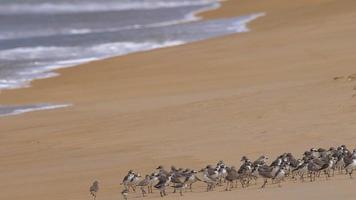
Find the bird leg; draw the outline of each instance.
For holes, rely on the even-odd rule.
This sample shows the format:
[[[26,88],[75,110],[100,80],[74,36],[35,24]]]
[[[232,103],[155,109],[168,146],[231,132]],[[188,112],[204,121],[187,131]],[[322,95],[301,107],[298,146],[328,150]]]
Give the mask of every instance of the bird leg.
[[[174,182],[173,185],[173,189],[174,187],[173,193],[176,193],[176,186],[175,188],[176,184]]]
[[[267,179],[264,179],[264,184],[260,187],[263,188],[264,188],[267,183]]]
[[[144,186],[142,186],[141,188],[140,186],[142,193],[143,197],[145,197],[146,191],[144,190]]]

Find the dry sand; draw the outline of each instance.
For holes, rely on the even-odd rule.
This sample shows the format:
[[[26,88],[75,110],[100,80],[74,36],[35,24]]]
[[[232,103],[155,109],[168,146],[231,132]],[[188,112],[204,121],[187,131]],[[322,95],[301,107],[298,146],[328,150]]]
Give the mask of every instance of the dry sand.
[[[7,91],[1,93],[0,104],[17,104],[46,102],[59,103],[74,103],[72,107],[62,109],[29,113],[23,115],[0,118],[0,177],[1,199],[12,200],[89,200],[88,188],[94,179],[98,179],[101,185],[98,200],[109,200],[120,199],[122,176],[131,168],[138,170],[143,174],[149,172],[159,164],[198,168],[221,159],[230,164],[239,165],[240,156],[245,155],[254,158],[264,153],[273,157],[280,153],[288,151],[300,155],[302,151],[313,146],[348,145],[353,149],[356,144],[356,101],[355,92],[356,81],[347,81],[346,76],[356,73],[356,2],[352,0],[301,0],[297,1],[275,0],[230,0],[219,10],[203,14],[204,17],[212,18],[234,16],[258,12],[266,12],[266,16],[251,23],[251,32],[197,43],[147,52],[95,62],[78,67],[60,70],[61,77],[35,81],[31,88]],[[182,198],[175,193],[165,199],[272,199],[322,199],[356,199],[355,181],[341,175],[328,181],[320,180],[315,183],[286,183],[281,189],[270,185],[263,191],[256,186],[246,189],[237,189],[231,192],[222,192],[222,187],[211,193],[203,192],[205,185],[199,185],[193,193],[188,193]],[[147,199],[159,198],[157,192]],[[136,193],[131,198],[140,196]],[[342,76],[346,78],[333,79]]]

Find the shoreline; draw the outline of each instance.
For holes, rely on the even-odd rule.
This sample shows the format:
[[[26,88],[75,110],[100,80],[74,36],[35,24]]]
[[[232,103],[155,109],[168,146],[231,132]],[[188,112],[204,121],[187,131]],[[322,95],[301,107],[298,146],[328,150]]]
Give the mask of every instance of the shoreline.
[[[31,80],[28,84],[22,87],[9,88],[5,89],[0,89],[0,95],[7,93],[11,91],[19,91],[23,90],[25,91],[30,88],[34,87],[34,83],[45,81],[49,79],[58,78],[56,77],[62,76],[62,72],[66,71],[66,69],[81,67],[84,67],[93,63],[104,61],[125,56],[129,56],[132,54],[137,54],[149,52],[167,48],[172,48],[177,47],[183,45],[188,45],[192,43],[197,43],[206,41],[213,40],[238,34],[242,34],[245,32],[239,32],[231,34],[225,36],[221,36],[213,38],[181,44],[172,46],[162,47],[155,49],[140,51],[135,52],[122,55],[114,56],[109,57],[96,60],[92,60],[88,62],[73,65],[73,66],[56,67],[48,72],[52,75],[44,76],[43,78],[39,78]],[[217,11],[223,8],[223,4],[228,4],[230,0],[218,0],[219,6],[216,7],[206,8],[192,12],[187,16],[191,16],[197,20],[204,20],[224,18],[224,15],[218,14],[221,12]],[[17,101],[12,104],[9,101],[4,104],[0,104],[1,106],[25,105],[21,100],[18,104]],[[247,13],[243,15],[234,15],[228,17],[231,17],[252,15],[251,13]],[[37,101],[35,102],[29,102],[29,104],[36,104],[34,103],[40,104],[44,102]],[[249,24],[253,23],[257,19],[253,19],[251,22],[247,22],[246,25],[250,26]],[[4,116],[13,116],[12,115],[6,115]],[[261,15],[260,11],[259,14],[254,15]],[[56,104],[53,102],[46,102],[51,103]],[[54,67],[49,67],[52,68]]]
[[[134,52],[128,52],[121,55],[114,55],[101,57],[101,58],[97,57],[79,58],[80,59],[69,60],[57,61],[47,66],[42,67],[42,69],[38,69],[39,72],[38,77],[22,83],[22,84],[10,86],[7,88],[0,88],[0,94],[1,96],[1,91],[12,90],[27,88],[31,87],[31,82],[38,80],[53,78],[60,75],[60,74],[56,72],[62,69],[76,67],[90,63],[94,61],[99,61],[116,57],[124,56],[129,55],[133,53],[136,53],[150,51],[162,48],[167,48],[192,43],[193,42],[183,41],[174,40],[170,41],[167,41],[161,44],[156,43],[161,47],[154,47],[150,49],[133,51]],[[208,7],[202,8],[191,12],[185,15],[184,19],[180,19],[172,23],[178,23],[182,22],[187,23],[192,23],[190,22],[205,20],[198,15],[203,13],[208,12],[219,9],[221,7],[220,0]],[[166,23],[170,23],[172,22],[163,22]],[[193,41],[194,43],[198,41]],[[210,39],[212,38],[207,38]],[[206,40],[208,39],[203,39]]]
[[[289,2],[277,0],[262,2],[258,0],[244,1],[225,1],[220,9],[202,15],[206,17],[224,17],[261,11],[266,12],[266,16],[249,24],[252,31],[175,47],[161,49],[102,60],[76,67],[59,70],[60,76],[49,79],[34,81],[31,88],[3,91],[0,103],[72,103],[76,106],[61,109],[29,113],[0,119],[0,159],[3,194],[5,199],[52,200],[74,199],[83,200],[88,199],[88,187],[96,179],[101,183],[100,199],[118,199],[121,191],[120,182],[129,169],[148,172],[159,165],[180,167],[185,166],[196,169],[208,163],[214,164],[219,160],[226,160],[239,167],[239,160],[244,155],[254,159],[266,152],[272,159],[282,152],[292,152],[299,155],[307,148],[335,146],[344,144],[354,149],[356,108],[353,88],[356,82],[346,78],[356,72],[354,68],[356,48],[353,44],[355,32],[356,2],[348,1],[341,3],[336,0],[326,0]],[[327,200],[336,198],[353,199],[356,194],[351,188],[353,184],[347,179],[337,179],[337,184],[333,181],[319,181],[314,184],[297,184],[289,183],[281,188],[268,187],[264,190],[244,190],[240,188],[233,192],[213,192],[208,194],[200,192],[186,193],[183,198],[211,200],[218,198],[231,199],[255,199],[263,197],[267,200],[277,198],[322,198]],[[159,199],[156,192],[147,199]],[[178,198],[174,194],[165,199]]]

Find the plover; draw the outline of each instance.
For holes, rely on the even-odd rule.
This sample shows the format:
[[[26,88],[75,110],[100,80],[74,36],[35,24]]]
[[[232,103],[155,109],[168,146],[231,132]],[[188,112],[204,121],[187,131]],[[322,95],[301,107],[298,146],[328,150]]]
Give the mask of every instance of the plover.
[[[141,178],[141,176],[138,172],[137,174],[134,174],[134,176],[129,184],[133,189],[134,192],[136,188],[136,185],[140,182]]]
[[[94,181],[92,185],[91,185],[89,189],[90,193],[93,197],[94,200],[96,199],[98,191],[99,191],[99,183],[98,181]]]
[[[171,180],[172,176],[173,175],[169,175],[167,176],[162,175],[158,177],[159,182],[154,186],[154,187],[160,191],[161,198],[162,197],[167,195],[165,189],[166,191],[166,186],[168,186]]]
[[[196,176],[197,172],[198,171],[192,170],[187,174],[185,181],[184,182],[190,190],[192,193],[192,186],[195,182],[200,181],[202,181]]]
[[[221,184],[225,181],[225,177],[227,176],[227,174],[226,166],[223,161],[219,161],[217,165],[216,169],[218,172],[219,185],[223,185]]]
[[[312,182],[316,180],[317,173],[318,173],[320,168],[322,167],[314,161],[317,161],[317,159],[310,159],[307,166],[307,167],[309,174],[311,183]]]
[[[276,183],[278,183],[278,186],[281,187],[281,183],[284,179],[287,173],[287,169],[288,163],[282,163],[280,167],[279,167],[277,172],[275,174],[273,178],[273,181]]]
[[[356,148],[351,155],[344,158],[345,162],[345,166],[346,174],[349,174],[350,178],[352,178],[352,174],[355,169],[356,171]]]
[[[331,172],[334,174],[335,169],[346,169],[346,174],[352,178],[353,172],[356,168],[356,149],[350,152],[344,144],[336,148],[331,147],[327,150],[322,148],[312,148],[305,152],[302,159],[297,159],[290,153],[284,153],[279,156],[269,165],[266,156],[261,156],[253,163],[245,156],[241,157],[242,164],[238,171],[233,167],[226,166],[223,161],[219,161],[215,167],[209,165],[199,171],[203,173],[198,175],[196,171],[188,169],[178,168],[172,166],[169,173],[161,166],[157,167],[158,172],[146,176],[144,180],[140,181],[140,175],[130,170],[123,180],[127,193],[130,186],[134,190],[136,186],[140,186],[143,197],[148,193],[152,192],[152,185],[159,190],[161,196],[166,196],[166,187],[170,185],[182,195],[182,192],[188,188],[192,191],[192,184],[201,180],[207,184],[207,191],[213,190],[218,183],[222,184],[226,183],[226,190],[231,190],[239,180],[243,187],[249,186],[250,181],[260,176],[265,180],[261,187],[264,188],[270,178],[273,184],[277,182],[280,187],[283,180],[291,174],[294,181],[299,179],[294,177],[299,175],[301,180],[304,181],[304,176],[309,174],[310,181],[314,181],[324,173],[326,178],[331,177]],[[146,185],[149,188],[147,193],[145,189]],[[91,193],[94,197],[97,194]]]
[[[209,165],[205,168],[199,171],[203,173],[203,177],[202,181],[206,183],[207,185],[207,191],[209,191],[213,190],[214,186],[217,184],[218,180],[218,172],[213,168]]]
[[[158,174],[153,173],[150,175],[150,179],[148,187],[148,193],[153,193],[153,185],[157,184],[158,182]]]
[[[264,180],[264,182],[262,186],[260,187],[263,188],[264,188],[268,181],[268,179],[270,179],[274,178],[275,173],[274,175],[273,171],[274,167],[270,167],[266,165],[259,166],[259,164],[257,170],[259,174]]]
[[[340,174],[341,174],[345,166],[344,156],[343,153],[339,153],[335,164],[335,171],[336,169],[339,173]]]
[[[303,160],[299,161],[299,162],[298,166],[294,169],[292,171],[292,177],[293,179],[295,175],[299,175],[302,182],[304,182],[304,174],[305,176],[308,172],[308,162],[309,162],[307,157],[304,157]]]
[[[257,176],[253,175],[253,168],[252,163],[251,161],[247,159],[248,160],[244,160],[244,162],[240,167],[238,171],[239,177],[240,177],[240,181],[242,185],[242,187],[245,187],[249,185],[251,180],[254,179],[256,184],[257,178]]]
[[[175,172],[171,172],[172,176],[171,174],[171,183],[173,183],[173,189],[174,187],[173,193],[175,193],[177,188],[181,188],[179,186],[177,187],[174,186],[179,185],[182,187],[184,186],[182,185],[184,182],[186,178],[181,172],[177,171],[174,173]]]
[[[281,165],[271,166],[269,166],[265,164],[261,166],[258,167],[258,172],[260,176],[264,178],[264,182],[261,188],[264,188],[268,181],[268,179],[272,179],[272,182],[274,182],[276,175],[276,174],[280,172],[281,168],[281,167],[283,163],[279,164]]]
[[[225,178],[226,182],[227,181],[226,185],[226,189],[224,190],[228,191],[232,190],[234,181],[238,180],[239,176],[238,172],[235,168],[235,167],[232,166],[231,168],[226,167],[227,173],[227,174]]]
[[[128,173],[124,178],[122,182],[123,186],[124,184],[125,189],[128,189],[129,191],[131,181],[132,181],[135,176],[135,172],[134,174],[133,170],[129,170]],[[134,191],[134,188],[133,189]]]
[[[321,173],[321,171],[324,172],[324,173],[326,177],[327,178],[331,176],[331,170],[334,168],[335,160],[331,155],[329,155],[325,157],[324,156],[322,160],[325,162],[321,167],[319,170]]]
[[[289,164],[287,171],[286,177],[287,176],[289,176],[293,170],[297,168],[301,163],[301,160],[297,160],[291,153],[287,153],[286,157],[287,159],[287,161]],[[293,174],[292,175],[293,177]]]
[[[145,179],[142,180],[137,183],[137,186],[139,186],[141,190],[143,197],[144,197],[147,192],[145,190],[146,185],[148,187],[150,183],[150,179],[151,179],[149,175],[147,175],[146,174]]]

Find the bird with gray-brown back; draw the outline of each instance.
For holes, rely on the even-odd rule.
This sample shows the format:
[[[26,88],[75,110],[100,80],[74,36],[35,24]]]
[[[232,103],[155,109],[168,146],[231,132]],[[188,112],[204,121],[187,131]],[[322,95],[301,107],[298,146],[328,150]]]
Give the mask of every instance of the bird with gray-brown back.
[[[92,195],[94,200],[96,199],[98,191],[99,191],[99,183],[98,181],[94,181],[92,185],[90,187],[89,192],[90,190],[90,195]]]

